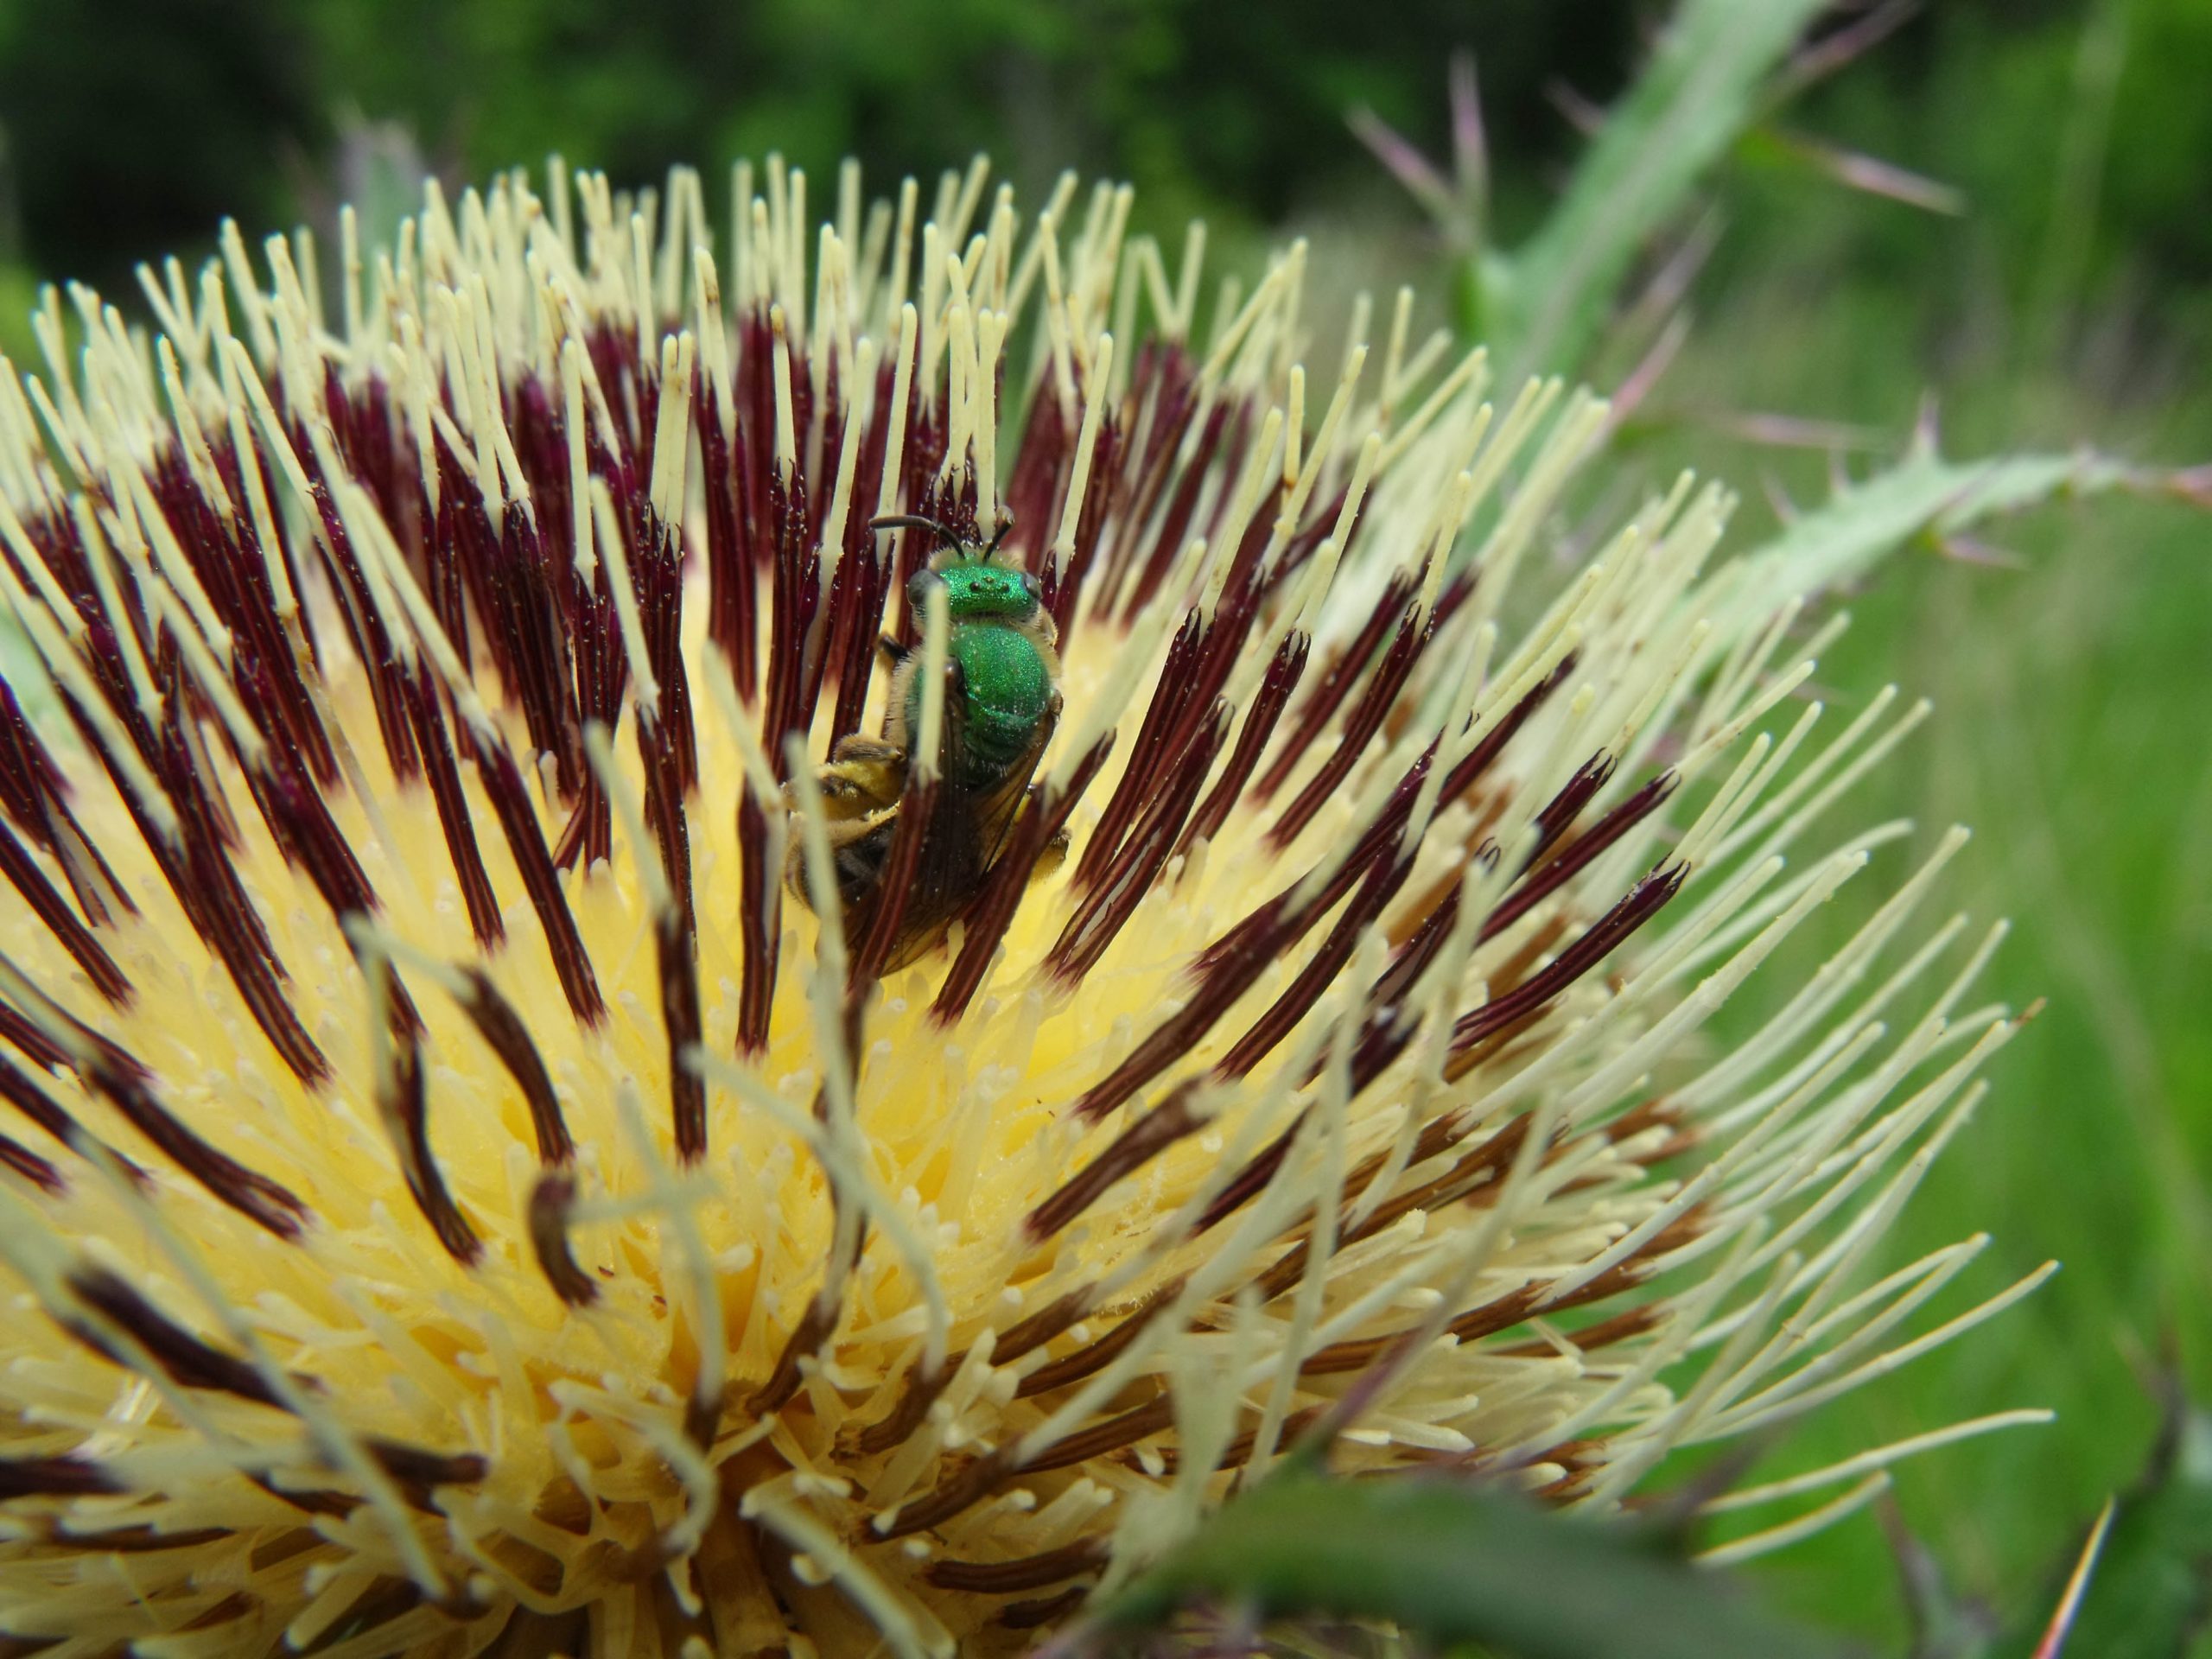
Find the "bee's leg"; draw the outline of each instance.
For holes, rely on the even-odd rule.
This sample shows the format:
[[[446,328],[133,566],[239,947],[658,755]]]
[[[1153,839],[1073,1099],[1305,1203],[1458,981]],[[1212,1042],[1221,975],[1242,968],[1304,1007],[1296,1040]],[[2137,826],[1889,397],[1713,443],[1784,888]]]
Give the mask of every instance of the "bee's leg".
[[[854,907],[880,884],[889,858],[896,812],[869,822],[865,828],[856,824],[853,834],[833,842],[832,852],[841,902],[845,909],[849,941],[853,923]]]
[[[906,757],[902,751],[880,741],[855,734],[842,738],[833,751],[830,763],[817,771],[817,779],[827,815],[834,820],[861,817],[894,806],[906,785]]]
[[[817,787],[826,817],[834,821],[863,815],[874,806],[873,792],[864,781],[853,779],[836,769],[826,767],[816,775]]]
[[[903,752],[887,742],[855,732],[841,738],[833,749],[831,758],[834,764],[901,764],[905,759]]]
[[[841,900],[849,906],[880,877],[897,816],[895,809],[887,811],[855,814],[841,818],[831,817],[825,826]],[[786,889],[811,910],[814,906],[806,868],[803,828],[794,823],[785,859],[784,878]]]

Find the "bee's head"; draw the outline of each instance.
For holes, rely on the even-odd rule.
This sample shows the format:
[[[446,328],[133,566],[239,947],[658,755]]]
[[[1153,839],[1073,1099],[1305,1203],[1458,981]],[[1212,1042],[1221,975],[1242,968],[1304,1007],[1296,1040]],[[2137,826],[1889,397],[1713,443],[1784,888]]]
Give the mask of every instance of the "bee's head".
[[[941,584],[948,589],[948,613],[951,621],[1001,620],[1020,623],[1033,618],[1040,608],[1041,591],[1036,579],[1027,571],[964,552],[940,556],[930,568],[916,571],[908,585],[909,601],[917,614],[925,612],[931,587]]]
[[[874,519],[874,528],[905,525],[928,529],[937,535],[942,545],[925,568],[916,570],[908,585],[909,603],[918,616],[925,610],[931,588],[941,583],[948,591],[948,613],[953,622],[998,620],[1019,624],[1033,620],[1041,609],[1041,588],[1035,577],[1016,566],[998,563],[995,556],[1011,523],[1003,523],[987,545],[965,541],[933,520],[907,514]]]

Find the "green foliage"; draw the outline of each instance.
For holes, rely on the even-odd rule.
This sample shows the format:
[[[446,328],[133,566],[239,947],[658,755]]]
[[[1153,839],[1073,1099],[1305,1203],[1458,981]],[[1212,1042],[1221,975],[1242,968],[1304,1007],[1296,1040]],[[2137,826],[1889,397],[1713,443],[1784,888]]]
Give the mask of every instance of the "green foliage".
[[[2096,1659],[2182,1659],[2212,1627],[2212,1415],[2189,1403],[2170,1382],[2167,1415],[2145,1472],[2126,1494],[2109,1501],[2081,1539],[2069,1540],[2049,1572],[2043,1598],[2023,1594],[2001,1631],[1989,1611],[1955,1595],[1938,1564],[1916,1540],[1901,1538],[1915,1628],[1909,1659],[2054,1659],[2056,1655],[2096,1656]]]
[[[128,273],[118,245],[126,232],[135,257],[207,241],[225,213],[257,224],[283,224],[327,131],[327,109],[302,72],[302,40],[280,8],[246,4],[134,4],[110,0],[0,0],[0,133],[5,139],[4,190],[0,190],[0,256],[27,258],[45,276],[112,279]]]
[[[2130,481],[2132,469],[2094,454],[2064,455],[2014,454],[1968,464],[1945,461],[1930,448],[1916,452],[1888,470],[1842,492],[1825,505],[1797,518],[1748,558],[1754,608],[1771,612],[1796,594],[1830,591],[1860,581],[1879,560],[1913,537],[1954,535],[1992,518],[2037,506],[2063,493],[2092,494]]]
[[[1751,124],[1773,70],[1826,3],[1824,0],[1688,0],[1669,27],[1650,63],[1579,162],[1568,187],[1541,228],[1508,259],[1486,258],[1474,283],[1480,298],[1470,332],[1495,341],[1502,359],[1515,374],[1579,366],[1623,290],[1627,276],[1655,235],[1683,211],[1692,192]]]
[[[0,352],[4,352],[11,360],[22,363],[35,361],[36,344],[29,320],[38,302],[38,284],[29,272],[19,265],[0,262]]]
[[[2212,636],[2212,573],[2202,513],[2131,491],[2051,505],[1984,531],[2018,567],[1945,559],[1925,537],[1848,601],[1855,625],[1821,664],[1820,693],[1847,718],[1889,679],[1935,699],[1936,716],[1853,795],[1850,821],[1916,818],[1916,841],[1881,855],[1894,873],[1954,821],[1977,831],[1946,895],[1980,922],[2010,914],[2014,931],[1993,963],[1992,993],[2016,1007],[2045,997],[2049,1006],[1993,1073],[1993,1096],[1902,1219],[1882,1262],[1897,1265],[1976,1224],[1994,1235],[1986,1286],[2056,1255],[2066,1271],[2005,1319],[1798,1426],[1777,1456],[1785,1474],[1975,1411],[2030,1403],[2056,1408],[2059,1422],[2028,1448],[2005,1437],[1953,1449],[1898,1477],[1905,1519],[1974,1596],[2021,1618],[2050,1606],[2046,1565],[2076,1548],[2097,1504],[2132,1479],[2153,1417],[2127,1359],[2173,1333],[2197,1396],[2212,1394],[2212,1291],[2204,1173],[2212,1164],[2212,773],[2204,762],[2205,640]],[[1684,424],[1647,442],[1655,477],[1688,460],[1748,486],[1738,532],[1758,539],[1773,519],[1759,482],[1808,503],[1825,489],[1826,457],[1758,449],[1707,429],[1694,410],[1772,407],[1901,429],[1922,391],[1933,314],[1957,303],[1957,286],[1926,280],[1912,293],[1846,266],[1812,283],[1786,267],[1724,287],[1663,390]],[[2202,396],[2117,406],[2050,375],[2022,378],[1991,363],[2010,349],[1999,335],[1946,362],[1945,448],[1968,452],[2094,436],[2108,453],[2188,458],[2212,454],[2212,403]],[[1764,1576],[1797,1608],[1853,1629],[1896,1630],[1894,1569],[1876,1529],[1854,1523],[1775,1559]],[[1864,916],[1850,894],[1805,939],[1802,968],[1840,942]],[[1865,202],[1830,232],[1834,250],[1882,233],[1887,206]],[[1764,1007],[1758,986],[1722,1019],[1719,1040],[1755,1027]],[[2151,356],[2139,375],[2183,375],[2190,359]]]
[[[1217,1513],[1166,1561],[1127,1586],[1096,1615],[1101,1634],[1152,1628],[1198,1597],[1270,1617],[1382,1618],[1434,1643],[1471,1643],[1513,1659],[1816,1659],[1837,1650],[1811,1632],[1766,1615],[1712,1573],[1700,1572],[1639,1531],[1567,1519],[1492,1485],[1463,1481],[1335,1481],[1291,1472],[1262,1484]]]
[[[2212,1614],[2212,1414],[2182,1406],[2145,1479],[2119,1503],[2095,1560],[2088,1585],[2066,1638],[2069,1651],[2101,1659],[2180,1659]],[[2022,1631],[1996,1649],[1996,1659],[2032,1659],[2039,1632]]]
[[[203,244],[225,212],[259,227],[330,213],[348,180],[348,118],[400,123],[450,180],[467,180],[556,150],[631,185],[658,181],[677,158],[717,171],[733,157],[778,149],[823,181],[843,156],[856,155],[880,182],[959,165],[983,149],[1031,196],[1065,167],[1143,181],[1143,213],[1175,228],[1193,213],[1230,226],[1272,225],[1316,200],[1367,194],[1372,173],[1342,124],[1355,103],[1419,127],[1433,112],[1446,50],[1465,44],[1483,55],[1516,181],[1572,149],[1572,134],[1546,104],[1547,79],[1561,74],[1603,95],[1624,74],[1636,42],[1633,0],[1493,0],[1479,8],[1440,0],[1357,9],[1323,0],[1277,0],[1265,7],[1147,0],[1067,6],[1020,0],[669,0],[613,9],[579,0],[0,0],[0,123],[12,146],[27,251],[42,271],[93,277],[111,289],[139,257]]]

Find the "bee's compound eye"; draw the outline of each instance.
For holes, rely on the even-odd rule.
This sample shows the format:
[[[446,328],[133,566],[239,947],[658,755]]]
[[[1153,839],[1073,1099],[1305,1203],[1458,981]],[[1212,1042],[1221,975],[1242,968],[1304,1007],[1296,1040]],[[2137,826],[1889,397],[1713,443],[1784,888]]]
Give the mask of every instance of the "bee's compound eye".
[[[932,588],[944,587],[943,578],[935,572],[925,568],[916,570],[910,578],[907,586],[907,596],[910,607],[918,618],[925,614],[929,602],[928,596]]]
[[[1023,591],[1032,601],[1042,603],[1042,586],[1037,576],[1025,570],[1020,575],[1020,582]]]

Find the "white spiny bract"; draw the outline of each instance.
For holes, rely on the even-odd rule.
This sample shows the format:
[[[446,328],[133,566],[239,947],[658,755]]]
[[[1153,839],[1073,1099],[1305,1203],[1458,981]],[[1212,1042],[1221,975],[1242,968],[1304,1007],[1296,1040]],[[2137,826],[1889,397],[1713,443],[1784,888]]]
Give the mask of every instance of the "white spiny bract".
[[[1905,872],[1897,824],[1835,840],[1831,806],[1921,716],[1884,695],[1840,722],[1802,697],[1820,633],[1758,563],[1717,557],[1731,498],[1685,479],[1562,574],[1547,531],[1606,431],[1605,404],[1550,382],[1492,388],[1482,353],[1411,340],[1402,301],[1380,353],[1303,308],[1301,247],[1202,303],[1202,235],[1172,258],[1126,232],[1130,193],[1065,183],[1033,219],[976,169],[866,209],[851,168],[817,236],[798,173],[738,168],[731,240],[712,239],[696,174],[632,198],[595,176],[506,177],[364,248],[349,215],[325,300],[307,238],[147,276],[149,327],[79,289],[37,319],[46,365],[0,379],[0,591],[22,633],[0,714],[0,1630],[51,1655],[996,1653],[1019,1650],[1303,1444],[1343,1471],[1508,1479],[1563,1507],[1613,1511],[1670,1450],[1768,1429],[1993,1314],[2033,1280],[1948,1318],[1923,1311],[1980,1250],[1978,1237],[1891,1271],[1884,1230],[1980,1096],[1974,1071],[2018,1023],[1967,993],[1994,940],[1919,915],[1959,833]],[[878,633],[915,639],[904,579],[929,548],[868,521],[895,512],[1008,536],[1060,630],[1065,709],[1014,829],[943,947],[880,982],[881,926],[839,925],[813,768],[880,715]],[[1870,860],[1891,865],[1897,897],[1731,1046],[1709,1016]],[[1865,1503],[1896,1456],[2034,1414],[2007,1413],[1719,1502],[1775,1516],[1721,1553],[1751,1554]],[[781,887],[795,835],[812,909]],[[1029,880],[1062,824],[1067,861]]]

